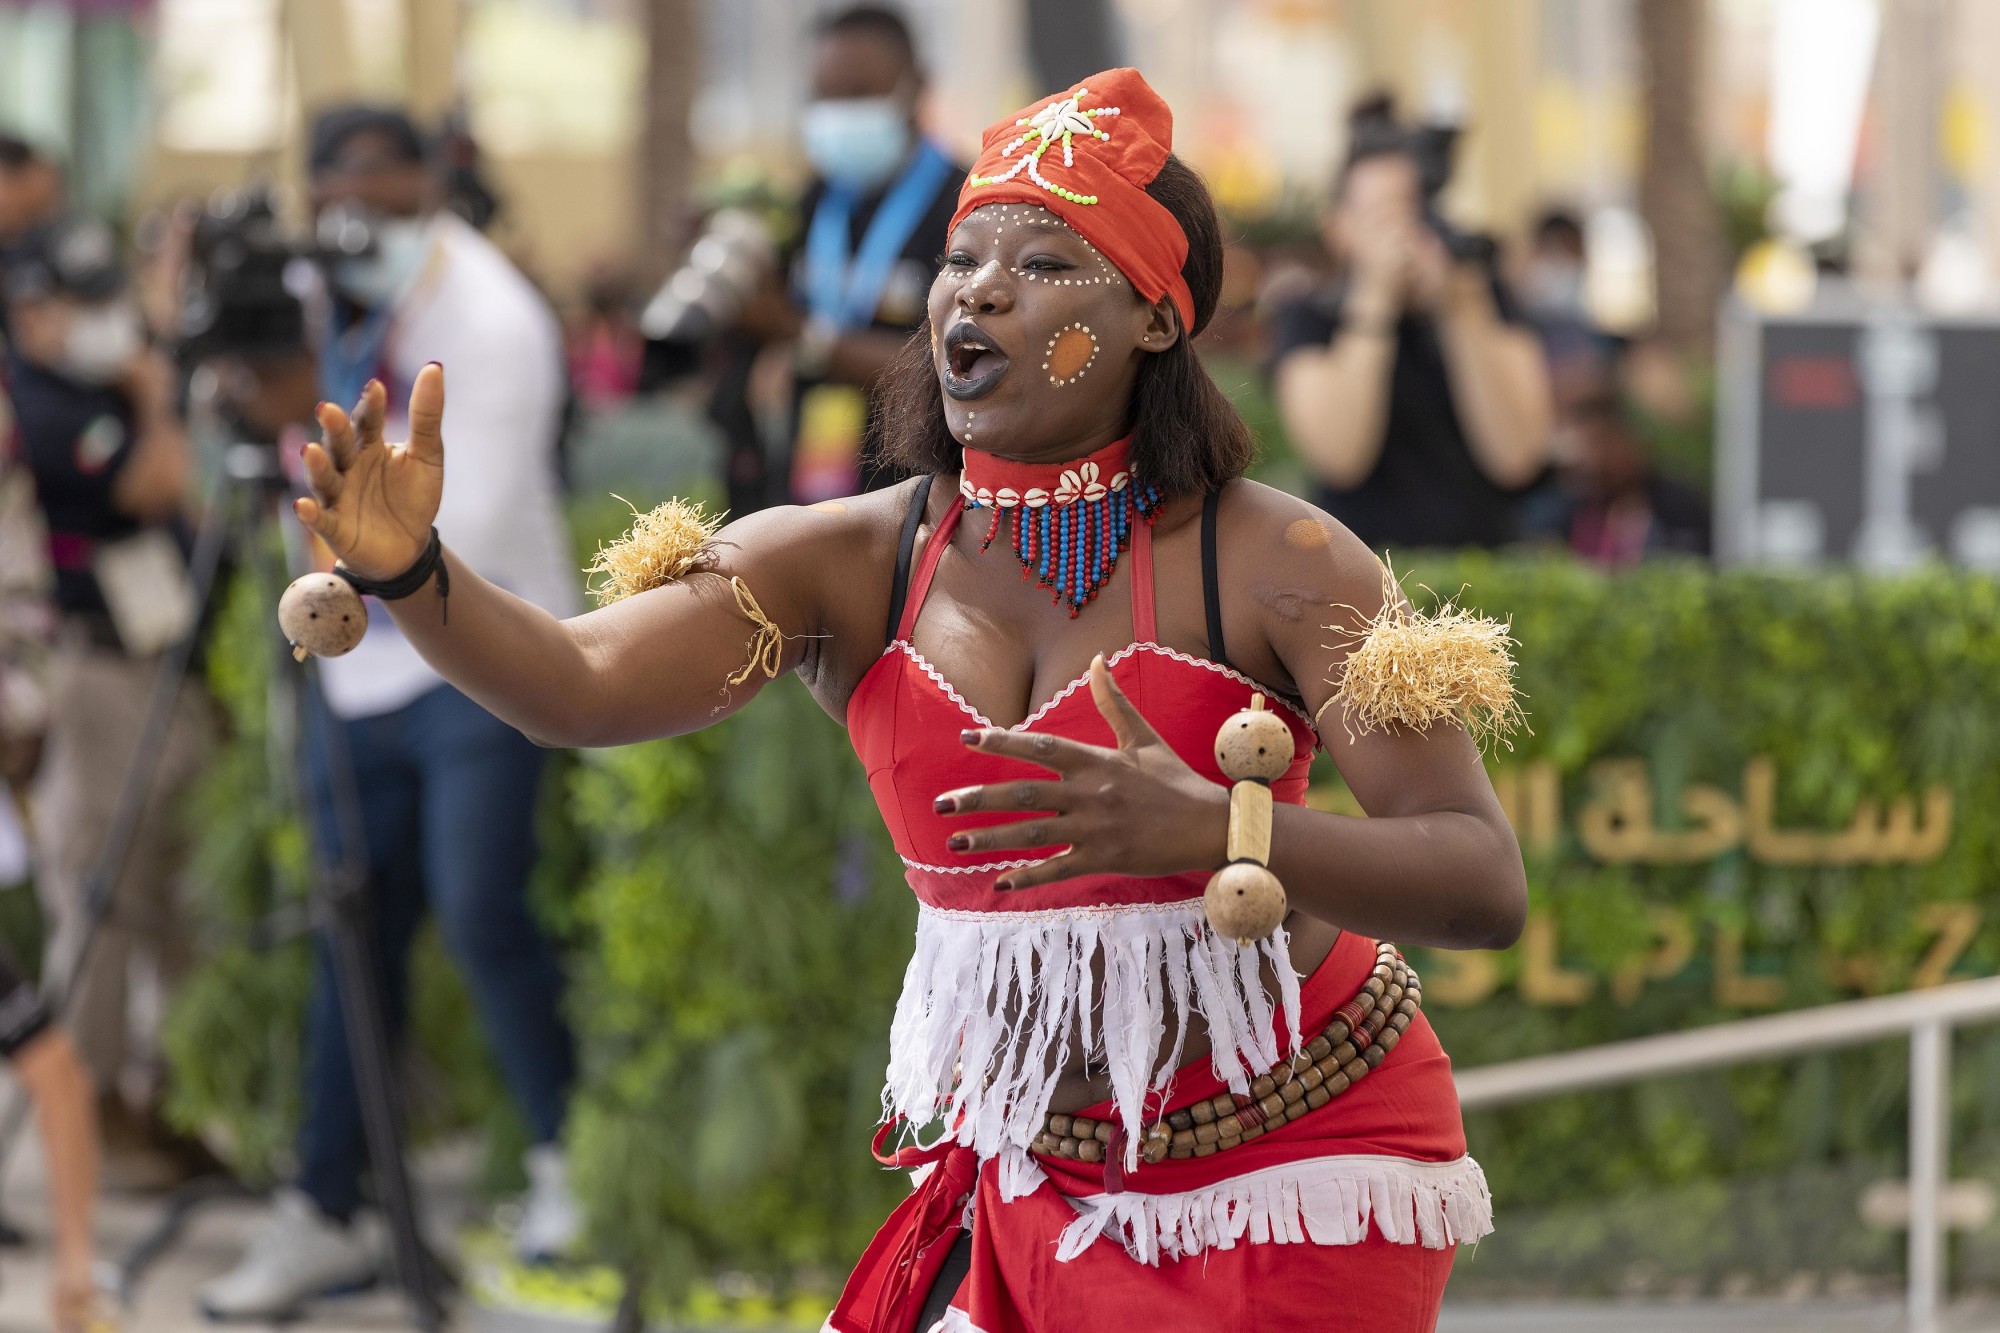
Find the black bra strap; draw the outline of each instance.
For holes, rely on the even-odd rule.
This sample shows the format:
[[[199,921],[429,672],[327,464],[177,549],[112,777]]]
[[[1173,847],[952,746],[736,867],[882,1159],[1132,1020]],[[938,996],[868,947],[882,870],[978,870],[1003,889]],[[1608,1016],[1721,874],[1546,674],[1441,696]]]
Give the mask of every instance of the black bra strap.
[[[885,643],[893,642],[897,636],[907,596],[917,534],[927,511],[928,498],[934,477],[927,474],[918,479],[900,535]]]
[[[1224,643],[1218,570],[1217,537],[1220,490],[1213,490],[1206,495],[1202,515],[1201,550],[1206,626],[1210,659],[1220,665],[1230,666]]]

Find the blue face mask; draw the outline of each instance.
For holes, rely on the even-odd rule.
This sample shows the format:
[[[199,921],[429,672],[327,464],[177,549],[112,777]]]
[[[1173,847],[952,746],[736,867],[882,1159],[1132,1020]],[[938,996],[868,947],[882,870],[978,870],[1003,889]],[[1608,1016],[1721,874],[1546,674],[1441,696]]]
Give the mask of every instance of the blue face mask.
[[[828,182],[861,191],[870,191],[887,183],[907,154],[911,142],[904,109],[895,97],[820,100],[809,104],[803,116],[802,135],[805,154],[817,172]]]

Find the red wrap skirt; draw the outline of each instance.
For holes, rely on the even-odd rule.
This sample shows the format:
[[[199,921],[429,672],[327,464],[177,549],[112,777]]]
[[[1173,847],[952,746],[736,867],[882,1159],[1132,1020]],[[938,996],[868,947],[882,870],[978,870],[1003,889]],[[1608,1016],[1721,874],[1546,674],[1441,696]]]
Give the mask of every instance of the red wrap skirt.
[[[947,1333],[1083,1333],[1130,1328],[1220,1330],[1353,1328],[1375,1333],[1425,1333],[1433,1327],[1457,1246],[1491,1230],[1490,1200],[1477,1165],[1468,1157],[1448,1059],[1420,1012],[1380,1067],[1329,1104],[1252,1142],[1202,1158],[1166,1161],[1123,1171],[1067,1159],[1012,1153],[980,1161],[971,1149],[953,1144],[896,1159],[928,1163],[914,1194],[891,1215],[853,1272],[826,1326],[835,1333],[932,1333],[912,1328],[938,1271],[964,1226],[971,1226],[971,1266],[940,1329]],[[1364,982],[1375,959],[1375,942],[1346,933],[1301,988],[1302,1020],[1307,1033],[1319,1031]],[[1180,1069],[1170,1095],[1175,1108],[1225,1091],[1204,1058]],[[1096,1120],[1114,1117],[1108,1101],[1080,1112]]]

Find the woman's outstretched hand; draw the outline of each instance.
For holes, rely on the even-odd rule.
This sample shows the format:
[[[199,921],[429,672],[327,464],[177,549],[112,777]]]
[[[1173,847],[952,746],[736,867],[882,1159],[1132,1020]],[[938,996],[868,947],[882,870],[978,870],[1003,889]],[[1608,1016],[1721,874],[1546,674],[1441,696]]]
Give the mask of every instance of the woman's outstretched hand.
[[[1217,868],[1224,861],[1230,790],[1207,780],[1177,756],[1125,696],[1100,655],[1092,663],[1089,678],[1093,698],[1116,738],[1115,749],[1095,746],[1048,734],[987,728],[965,733],[965,743],[976,752],[1014,757],[1052,771],[1057,777],[998,783],[953,790],[936,798],[936,810],[947,815],[1034,811],[1027,819],[953,835],[950,850],[970,854],[1065,845],[1068,850],[1036,864],[1007,871],[995,886],[1005,890],[1024,889],[1088,874],[1159,875]]]
[[[441,499],[444,463],[440,426],[444,402],[443,367],[433,362],[419,371],[409,401],[410,440],[397,446],[382,439],[387,395],[379,381],[370,380],[351,415],[335,404],[321,403],[317,415],[325,443],[307,443],[302,455],[312,496],[296,499],[294,506],[298,518],[325,542],[343,564],[366,579],[391,579],[406,572],[424,554]]]

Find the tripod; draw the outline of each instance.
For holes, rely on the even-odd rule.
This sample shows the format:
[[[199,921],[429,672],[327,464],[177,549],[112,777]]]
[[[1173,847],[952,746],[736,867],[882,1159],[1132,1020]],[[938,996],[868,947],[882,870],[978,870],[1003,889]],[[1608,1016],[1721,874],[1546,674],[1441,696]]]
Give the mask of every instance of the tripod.
[[[370,928],[371,908],[359,796],[340,725],[325,705],[315,664],[296,666],[273,620],[266,638],[271,654],[270,709],[274,774],[296,813],[308,821],[313,851],[307,921],[269,922],[258,934],[273,944],[317,926],[327,938],[357,1089],[375,1191],[390,1232],[392,1272],[417,1327],[429,1333],[444,1326],[443,1294],[450,1279],[423,1241],[403,1143],[399,1089]],[[236,551],[262,606],[274,607],[288,576],[264,539],[278,501],[290,493],[275,448],[240,443],[228,447],[212,487],[189,567],[198,612],[194,623],[163,657],[152,687],[141,733],[98,857],[85,881],[85,933],[49,1006],[61,1016],[100,928],[113,910],[113,892],[131,853],[165,747],[176,702],[189,674],[202,621],[212,602],[225,554]],[[144,1271],[171,1246],[196,1207],[241,1191],[198,1180],[175,1195],[155,1229],[131,1248],[118,1266],[118,1297],[128,1303]],[[309,708],[323,722],[334,828],[312,827],[315,803],[307,799],[299,738]],[[0,1161],[10,1154],[26,1118],[26,1098],[17,1090],[0,1130]]]

